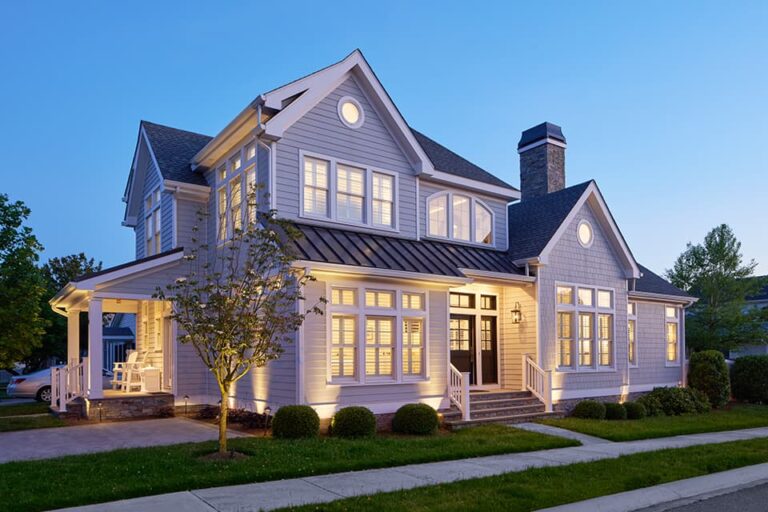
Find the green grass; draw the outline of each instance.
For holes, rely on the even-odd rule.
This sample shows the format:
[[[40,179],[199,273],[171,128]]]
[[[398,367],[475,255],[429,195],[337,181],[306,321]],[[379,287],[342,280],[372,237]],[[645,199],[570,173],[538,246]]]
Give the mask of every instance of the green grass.
[[[42,414],[49,412],[50,403],[34,402],[36,403],[27,403],[12,405],[6,405],[0,406],[0,418],[7,416]]]
[[[572,441],[497,425],[489,425],[428,437],[380,436],[371,439],[347,440],[332,438],[284,441],[267,438],[242,438],[230,440],[230,448],[250,456],[245,459],[217,462],[202,460],[200,456],[213,451],[216,446],[214,442],[122,450],[106,453],[73,456],[37,461],[15,462],[0,464],[0,495],[3,503],[14,503],[14,510],[40,510],[108,501],[185,490],[356,470],[497,454],[529,451],[578,445]]]
[[[337,511],[408,512],[447,511],[465,512],[469,510],[524,512],[559,505],[727,470],[745,466],[768,462],[768,439],[760,439],[652,452],[626,456],[620,458],[548,468],[531,469],[522,472],[416,489],[341,500],[332,503],[287,509],[305,511]]]
[[[728,410],[714,410],[708,414],[694,415],[650,417],[640,420],[612,421],[604,420],[589,420],[574,418],[552,419],[541,420],[543,423],[614,441],[624,441],[689,434],[743,429],[768,426],[768,406],[758,405],[735,404]]]
[[[0,432],[46,428],[61,427],[65,426],[66,422],[51,415],[35,416],[5,417],[0,417]]]

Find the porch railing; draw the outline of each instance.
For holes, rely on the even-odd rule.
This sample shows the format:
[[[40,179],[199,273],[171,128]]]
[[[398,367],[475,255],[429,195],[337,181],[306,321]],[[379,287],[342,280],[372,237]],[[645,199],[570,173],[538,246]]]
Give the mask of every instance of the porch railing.
[[[469,391],[470,379],[470,372],[461,372],[452,364],[450,364],[449,393],[451,402],[461,411],[463,420],[470,420],[470,395]]]
[[[87,388],[86,384],[87,380],[88,362],[88,358],[84,357],[79,363],[72,362],[67,366],[51,368],[51,405],[57,407],[60,412],[66,412],[67,403],[77,397],[84,396]]]
[[[528,354],[522,355],[523,369],[523,389],[529,391],[545,404],[545,412],[552,412],[552,374],[551,370],[543,370]]]

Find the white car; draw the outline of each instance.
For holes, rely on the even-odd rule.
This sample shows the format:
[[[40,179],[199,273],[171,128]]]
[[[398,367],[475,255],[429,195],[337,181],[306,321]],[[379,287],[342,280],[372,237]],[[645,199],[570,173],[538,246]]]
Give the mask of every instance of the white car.
[[[16,376],[12,377],[6,391],[7,395],[11,398],[33,398],[41,402],[51,402],[51,371],[49,367],[48,369],[40,370],[29,374]],[[106,370],[102,370],[104,389],[110,388],[110,382],[112,378],[112,372]]]

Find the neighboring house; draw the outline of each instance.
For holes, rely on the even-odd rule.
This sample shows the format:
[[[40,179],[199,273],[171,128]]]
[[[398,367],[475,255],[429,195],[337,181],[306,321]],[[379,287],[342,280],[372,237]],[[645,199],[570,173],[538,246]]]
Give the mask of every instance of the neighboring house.
[[[422,402],[444,410],[452,405],[467,419],[472,401],[495,399],[502,416],[519,417],[515,399],[541,402],[536,411],[565,408],[580,398],[592,397],[616,400],[660,386],[676,386],[684,382],[684,309],[695,300],[636,262],[595,181],[565,187],[565,138],[560,128],[547,122],[523,132],[517,148],[520,158],[520,188],[472,163],[410,127],[358,50],[338,63],[260,95],[213,138],[142,121],[124,199],[127,205],[123,224],[136,232],[136,260],[74,280],[52,300],[52,308],[74,319],[78,311],[88,311],[93,324],[105,312],[137,314],[136,349],[149,355],[147,363],[160,370],[167,403],[218,403],[217,387],[191,346],[178,343],[169,305],[151,298],[156,289],[180,275],[200,209],[212,214],[196,235],[215,247],[226,242],[235,226],[248,221],[243,194],[249,184],[258,183],[266,193],[261,203],[296,223],[304,236],[296,245],[298,265],[318,278],[305,289],[307,304],[328,297],[324,315],[310,316],[280,358],[239,382],[233,393],[232,406],[273,410],[285,404],[309,404],[325,419],[345,405],[364,405],[378,414],[391,413],[405,403]],[[102,367],[97,354],[70,371],[85,378],[83,390],[67,391],[70,400],[110,404],[89,376]],[[101,344],[101,329],[89,329],[90,346]],[[70,336],[77,337],[77,321],[70,322]]]
[[[102,333],[104,345],[104,368],[111,371],[114,367],[114,363],[126,361],[128,351],[135,349],[135,314],[118,313],[104,315],[105,321]]]
[[[747,309],[764,309],[768,308],[768,275],[764,276],[757,276],[750,278],[766,283],[756,295],[747,297]],[[729,356],[732,359],[748,355],[768,355],[768,344],[759,344],[757,345],[746,345],[730,351]],[[768,321],[764,326],[768,332]]]

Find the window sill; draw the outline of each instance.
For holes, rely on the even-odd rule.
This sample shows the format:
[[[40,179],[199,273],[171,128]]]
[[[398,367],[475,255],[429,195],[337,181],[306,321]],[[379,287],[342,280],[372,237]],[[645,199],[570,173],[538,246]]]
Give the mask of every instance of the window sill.
[[[665,367],[672,368],[677,368],[681,367],[681,363],[677,362],[665,362]]]

